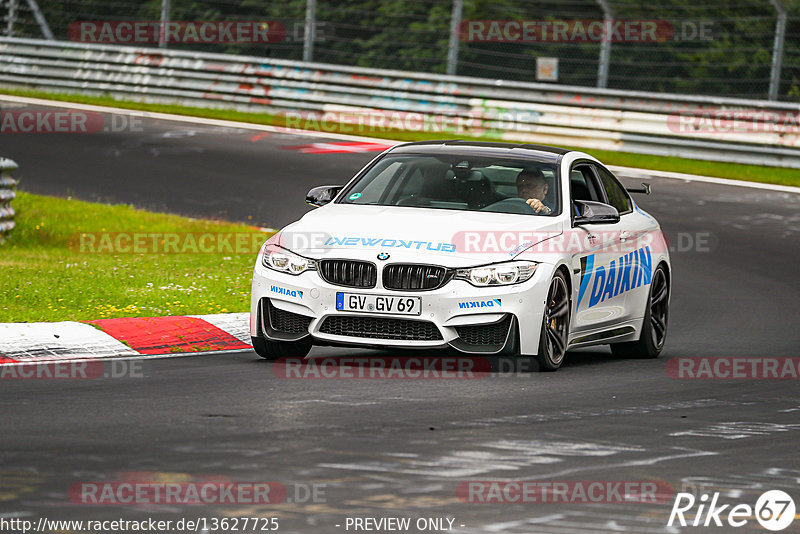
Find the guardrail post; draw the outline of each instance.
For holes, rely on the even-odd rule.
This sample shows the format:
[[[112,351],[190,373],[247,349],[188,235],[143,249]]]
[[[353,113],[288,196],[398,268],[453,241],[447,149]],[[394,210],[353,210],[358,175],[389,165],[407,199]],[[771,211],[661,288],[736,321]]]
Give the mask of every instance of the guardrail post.
[[[306,14],[304,30],[304,38],[303,61],[309,62],[313,61],[314,49],[314,44],[316,16],[316,0],[307,0],[306,5]]]
[[[462,21],[463,5],[463,0],[453,0],[451,20],[450,35],[448,47],[448,51],[446,73],[449,75],[456,75],[457,67],[459,48],[459,29]]]
[[[6,23],[5,34],[8,37],[13,37],[13,31],[17,16],[18,6],[19,0],[7,0],[7,13],[5,19]]]
[[[787,11],[779,0],[770,0],[778,16],[776,24],[775,34],[771,67],[770,83],[768,97],[769,100],[777,100],[778,96],[783,56],[786,24],[787,22]]]
[[[158,46],[161,48],[166,49],[168,44],[167,33],[167,25],[169,24],[171,15],[171,0],[162,0],[161,11],[161,22],[159,30],[159,41]]]
[[[10,203],[16,196],[15,188],[18,182],[9,175],[19,167],[14,161],[4,158],[0,158],[0,245],[4,242],[5,237],[15,226],[14,218],[15,212]]]
[[[600,52],[598,69],[597,84],[597,88],[607,88],[610,58],[612,33],[611,30],[613,23],[613,13],[607,1],[608,0],[596,0],[603,11],[604,21],[604,29]]]

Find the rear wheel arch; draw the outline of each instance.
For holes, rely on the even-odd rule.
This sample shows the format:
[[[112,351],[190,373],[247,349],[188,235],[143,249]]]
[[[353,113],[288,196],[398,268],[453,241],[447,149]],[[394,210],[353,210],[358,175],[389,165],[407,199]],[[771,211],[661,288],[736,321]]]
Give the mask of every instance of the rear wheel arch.
[[[610,344],[612,352],[615,356],[640,358],[657,358],[663,349],[666,338],[669,315],[669,302],[671,294],[671,282],[669,267],[665,261],[660,261],[653,270],[653,278],[648,292],[647,305],[639,337],[636,341],[623,342]],[[657,286],[658,281],[663,276],[663,287],[666,294],[659,297],[657,301],[653,301],[653,292]],[[658,275],[661,271],[663,275]]]

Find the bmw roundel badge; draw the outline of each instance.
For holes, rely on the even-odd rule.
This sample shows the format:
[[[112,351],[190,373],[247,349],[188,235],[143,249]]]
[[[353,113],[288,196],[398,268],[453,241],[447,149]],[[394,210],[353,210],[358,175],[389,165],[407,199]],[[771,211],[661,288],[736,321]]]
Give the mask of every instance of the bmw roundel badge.
[[[390,255],[389,254],[385,252],[382,252],[377,255],[377,259],[384,261],[388,259],[389,259]]]

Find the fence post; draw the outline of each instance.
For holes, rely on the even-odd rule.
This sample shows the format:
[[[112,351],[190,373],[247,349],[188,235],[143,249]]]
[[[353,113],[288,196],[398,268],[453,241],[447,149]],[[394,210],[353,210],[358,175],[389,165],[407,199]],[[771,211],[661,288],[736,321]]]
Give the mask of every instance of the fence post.
[[[603,11],[604,21],[604,29],[600,52],[598,69],[597,84],[597,88],[607,88],[612,38],[613,33],[611,31],[613,23],[613,13],[607,1],[608,0],[596,0]]]
[[[463,0],[453,0],[451,20],[450,35],[448,47],[448,51],[446,73],[449,75],[455,75],[457,70],[459,47],[459,29],[462,21],[463,5]]]
[[[314,44],[316,16],[316,0],[307,0],[306,5],[306,14],[304,30],[304,38],[303,61],[309,62],[313,61],[314,51]]]
[[[40,28],[45,39],[50,40],[55,40],[54,36],[36,0],[27,0],[29,6]]]
[[[8,37],[13,37],[13,31],[17,16],[18,6],[19,0],[8,0],[7,3],[8,8],[7,13],[5,18],[6,22],[5,35]]]
[[[14,219],[15,213],[14,209],[10,206],[10,202],[16,197],[15,189],[17,184],[16,180],[10,176],[11,172],[17,169],[18,165],[12,160],[4,158],[0,158],[0,244],[2,244],[6,235],[15,227],[15,223]]]
[[[162,0],[161,12],[161,16],[160,18],[161,22],[159,30],[159,48],[167,49],[168,45],[168,35],[167,31],[171,16],[171,0]]]
[[[776,24],[773,51],[771,66],[770,83],[768,95],[768,100],[777,100],[779,89],[784,47],[785,32],[787,20],[787,12],[785,8],[779,0],[770,0],[778,16]]]

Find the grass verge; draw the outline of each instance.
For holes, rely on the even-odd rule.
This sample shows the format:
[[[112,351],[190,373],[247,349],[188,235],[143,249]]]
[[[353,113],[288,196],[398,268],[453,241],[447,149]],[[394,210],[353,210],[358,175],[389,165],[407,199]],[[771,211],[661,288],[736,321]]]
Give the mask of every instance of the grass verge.
[[[19,192],[13,204],[18,213],[17,226],[5,243],[0,245],[0,322],[22,322],[101,319],[108,318],[243,312],[249,309],[250,281],[257,247],[270,236],[250,226],[147,212],[124,205],[107,205]],[[180,240],[165,253],[125,253],[134,248],[133,234],[151,234],[140,244],[151,251],[154,233],[160,251],[168,234]],[[228,248],[219,238],[230,236]],[[131,236],[131,240],[116,240],[118,236]],[[190,236],[198,237],[193,248]],[[201,241],[203,235],[213,236]],[[214,249],[213,253],[199,252]]]
[[[581,150],[591,154],[607,164],[655,170],[667,171],[794,186],[800,186],[800,169],[794,169],[720,162],[674,157],[585,149],[577,147],[565,147]],[[118,100],[109,96],[94,96],[75,94],[64,94],[24,89],[0,89],[0,94],[5,94],[147,111],[253,123],[275,126],[287,126],[285,117],[281,116],[224,109],[214,109]],[[444,133],[411,131],[395,129],[358,127],[356,132],[354,125],[326,123],[318,126],[321,131],[355,134],[361,136],[406,141],[436,140],[441,138],[490,141],[502,139],[489,135],[478,137]],[[303,125],[314,130],[313,125]]]

